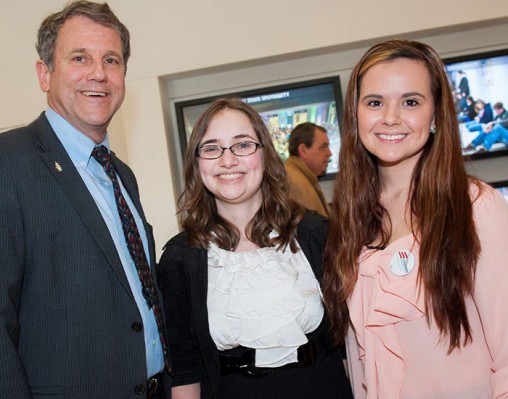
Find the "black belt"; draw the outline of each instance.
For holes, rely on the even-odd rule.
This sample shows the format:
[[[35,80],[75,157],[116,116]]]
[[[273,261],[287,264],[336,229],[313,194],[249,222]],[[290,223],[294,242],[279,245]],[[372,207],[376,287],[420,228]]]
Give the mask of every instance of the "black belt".
[[[161,383],[162,372],[153,376],[148,379],[146,384],[147,390],[147,399],[153,399],[157,398],[157,393],[160,387]]]
[[[223,351],[219,352],[220,365],[221,369],[221,376],[241,374],[251,377],[257,377],[264,376],[275,373],[281,370],[300,367],[308,367],[314,365],[318,358],[318,345],[313,341],[309,341],[298,348],[298,361],[278,367],[255,367],[255,349],[250,348],[240,347],[227,351]]]

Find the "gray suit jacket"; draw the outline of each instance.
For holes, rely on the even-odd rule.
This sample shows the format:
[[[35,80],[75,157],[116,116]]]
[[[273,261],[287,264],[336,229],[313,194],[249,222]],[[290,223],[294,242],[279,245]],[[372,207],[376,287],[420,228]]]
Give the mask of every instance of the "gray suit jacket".
[[[144,398],[146,393],[138,394],[147,377],[143,330],[139,329],[141,318],[112,238],[97,206],[75,167],[43,114],[29,126],[0,134],[0,398],[58,397],[63,398]],[[154,265],[154,244],[151,226],[146,222],[139,198],[138,188],[132,171],[112,154],[117,171],[142,218],[148,236],[152,265]]]

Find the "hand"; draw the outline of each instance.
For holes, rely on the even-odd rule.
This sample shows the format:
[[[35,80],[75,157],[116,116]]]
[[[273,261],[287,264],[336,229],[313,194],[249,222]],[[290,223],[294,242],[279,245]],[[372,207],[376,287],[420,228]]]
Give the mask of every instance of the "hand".
[[[195,383],[193,384],[178,386],[172,388],[172,399],[199,399],[201,395],[200,383]]]

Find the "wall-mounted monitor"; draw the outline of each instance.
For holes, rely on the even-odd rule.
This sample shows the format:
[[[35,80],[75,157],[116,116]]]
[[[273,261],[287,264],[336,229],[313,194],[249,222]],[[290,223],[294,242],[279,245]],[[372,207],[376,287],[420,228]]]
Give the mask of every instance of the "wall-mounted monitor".
[[[284,160],[288,158],[287,142],[291,130],[300,123],[311,122],[324,127],[328,133],[332,155],[327,171],[328,178],[338,171],[338,157],[341,140],[339,126],[341,120],[342,100],[339,76],[334,76],[314,80],[310,80],[275,86],[266,87],[240,92],[226,92],[216,96],[189,100],[175,103],[176,114],[182,153],[184,153],[194,124],[200,116],[213,100],[222,97],[238,97],[254,108],[271,127],[272,140],[280,156]]]
[[[463,154],[475,158],[482,158],[494,156],[508,155],[508,113],[502,116],[502,111],[496,111],[494,105],[500,102],[508,111],[508,49],[490,52],[471,54],[444,60],[451,87],[454,95],[463,149]]]
[[[508,201],[508,181],[498,181],[500,182],[496,182],[488,183],[492,186],[502,194],[507,201]]]

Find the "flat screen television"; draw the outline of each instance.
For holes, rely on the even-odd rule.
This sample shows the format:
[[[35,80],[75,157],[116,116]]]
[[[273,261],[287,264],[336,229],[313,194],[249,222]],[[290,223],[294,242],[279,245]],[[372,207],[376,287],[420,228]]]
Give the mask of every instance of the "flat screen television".
[[[444,60],[451,87],[455,97],[457,116],[459,120],[460,131],[463,149],[463,154],[475,158],[482,158],[494,156],[508,155],[508,128],[505,135],[498,130],[487,139],[490,133],[486,134],[485,125],[478,122],[483,113],[476,114],[475,107],[477,101],[482,100],[485,104],[484,118],[488,120],[489,107],[495,119],[496,113],[493,106],[500,101],[508,111],[508,49],[503,50],[465,55]],[[492,126],[501,124],[498,120]]]
[[[508,201],[508,180],[506,181],[502,181],[490,183],[490,185],[491,185],[502,194],[507,201]]]
[[[182,153],[184,153],[194,124],[200,116],[213,100],[223,97],[237,97],[254,108],[269,125],[273,142],[280,156],[284,161],[288,156],[287,143],[291,130],[300,123],[311,122],[324,127],[328,133],[332,155],[324,179],[331,178],[338,170],[338,158],[341,139],[339,126],[341,121],[342,99],[339,76],[323,78],[267,87],[241,92],[229,92],[210,97],[194,99],[175,103],[175,109]]]

